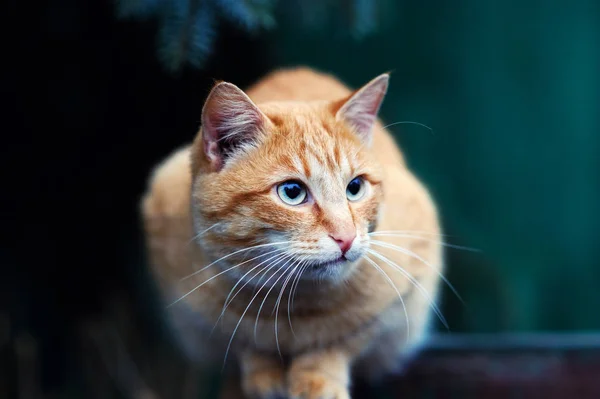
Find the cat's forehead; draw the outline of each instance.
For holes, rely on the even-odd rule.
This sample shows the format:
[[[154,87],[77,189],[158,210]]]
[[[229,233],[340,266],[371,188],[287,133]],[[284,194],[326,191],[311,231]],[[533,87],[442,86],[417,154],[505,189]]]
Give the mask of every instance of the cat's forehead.
[[[293,113],[290,108],[285,112],[271,113],[270,117],[276,126],[276,131],[272,133],[268,152],[280,154],[275,158],[277,174],[300,178],[309,184],[315,195],[326,197],[332,200],[339,196],[341,200],[345,200],[345,189],[350,179],[364,172],[365,162],[361,155],[362,145],[355,137],[348,134],[343,125],[337,123],[332,115],[328,115],[316,108],[297,107]]]
[[[277,136],[283,138],[292,144],[296,144],[323,149],[339,146],[344,137],[344,126],[336,120],[329,107],[327,102],[281,102],[263,105],[264,111],[272,123],[272,128]]]

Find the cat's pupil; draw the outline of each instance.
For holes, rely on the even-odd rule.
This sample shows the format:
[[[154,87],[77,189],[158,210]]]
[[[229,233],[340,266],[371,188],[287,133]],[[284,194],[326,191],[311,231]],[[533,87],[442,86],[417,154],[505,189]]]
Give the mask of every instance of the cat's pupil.
[[[356,195],[360,190],[361,184],[359,179],[355,179],[351,181],[348,186],[348,191],[351,193],[349,194]]]
[[[294,183],[293,183],[286,185],[284,188],[285,193],[288,198],[293,199],[297,198],[301,193],[302,189],[299,184]]]

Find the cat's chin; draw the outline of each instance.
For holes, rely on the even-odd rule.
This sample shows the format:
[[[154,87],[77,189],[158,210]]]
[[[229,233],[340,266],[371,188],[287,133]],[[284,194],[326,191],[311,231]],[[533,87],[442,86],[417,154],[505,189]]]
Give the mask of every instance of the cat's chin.
[[[303,273],[303,279],[321,280],[325,280],[333,282],[344,280],[353,270],[358,260],[351,260],[343,256],[336,259],[320,262],[315,262],[310,264]]]

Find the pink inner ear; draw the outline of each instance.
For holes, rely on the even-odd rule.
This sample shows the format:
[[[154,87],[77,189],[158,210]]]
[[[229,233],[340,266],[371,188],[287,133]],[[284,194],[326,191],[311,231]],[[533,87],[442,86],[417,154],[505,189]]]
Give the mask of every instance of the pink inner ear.
[[[215,87],[209,95],[203,110],[202,121],[204,148],[206,154],[216,168],[220,169],[224,162],[224,158],[242,144],[253,140],[261,130],[264,122],[263,114],[243,91],[230,83],[221,83]]]
[[[218,150],[216,141],[203,140],[205,153],[208,158],[214,166],[219,170],[222,166],[223,162]]]
[[[354,127],[358,135],[366,142],[370,142],[372,130],[374,124],[377,118],[378,112],[387,91],[389,76],[385,74],[374,79],[354,94],[339,110],[336,115],[337,120],[342,119]]]

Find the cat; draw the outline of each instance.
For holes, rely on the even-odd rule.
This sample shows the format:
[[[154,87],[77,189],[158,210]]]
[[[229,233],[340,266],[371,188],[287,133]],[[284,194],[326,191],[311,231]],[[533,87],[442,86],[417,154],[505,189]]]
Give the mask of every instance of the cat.
[[[178,150],[154,169],[141,204],[152,270],[168,304],[168,312],[188,350],[205,362],[236,364],[246,398],[349,398],[352,377],[375,380],[395,371],[421,347],[428,331],[443,265],[436,206],[424,185],[410,172],[394,140],[377,117],[389,83],[389,74],[382,74],[353,92],[333,76],[304,67],[274,71],[245,92],[229,82],[216,82],[202,108],[200,131],[191,145]]]

